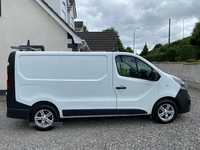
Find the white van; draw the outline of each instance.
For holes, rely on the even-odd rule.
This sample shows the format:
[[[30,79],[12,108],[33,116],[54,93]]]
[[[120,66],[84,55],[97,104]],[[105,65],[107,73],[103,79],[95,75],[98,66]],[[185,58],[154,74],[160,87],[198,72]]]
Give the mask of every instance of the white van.
[[[189,112],[190,110],[191,101],[185,83],[180,79],[174,76],[164,73],[142,57],[131,53],[119,52],[66,52],[34,51],[14,51],[9,56],[8,60],[7,73],[8,77],[7,82],[7,117],[14,118],[28,119],[38,130],[47,130],[52,129],[59,120],[63,118],[80,117],[120,116],[121,115],[150,115],[156,122],[165,123],[171,123],[177,116],[177,114]]]

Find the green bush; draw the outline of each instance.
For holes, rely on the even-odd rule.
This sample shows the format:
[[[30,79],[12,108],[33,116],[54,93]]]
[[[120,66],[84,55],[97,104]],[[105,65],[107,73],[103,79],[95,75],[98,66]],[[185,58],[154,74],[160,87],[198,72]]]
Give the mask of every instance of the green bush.
[[[186,45],[190,45],[190,43],[191,37],[189,36],[190,37],[183,38],[180,42],[178,46],[179,50],[180,49],[184,46]]]
[[[165,56],[165,61],[175,61],[176,51],[175,49],[170,49],[166,51]]]
[[[189,59],[196,59],[196,51],[193,46],[190,45],[186,45],[182,47],[180,51],[180,60],[183,61],[187,61]]]
[[[159,62],[164,61],[165,55],[164,53],[160,54],[152,55],[145,56],[143,57],[149,61],[155,61]]]
[[[175,61],[180,61],[180,57],[175,57]]]
[[[159,43],[160,44],[156,44],[153,49],[156,49],[162,47],[163,45]]]
[[[165,60],[165,54],[163,53],[161,54],[159,54],[155,55],[155,58],[157,62],[161,62]]]
[[[200,59],[200,45],[195,45],[194,48],[195,46],[196,54],[196,59]]]
[[[160,53],[159,49],[160,50],[161,49],[157,48],[155,49],[154,49],[148,52],[148,55],[154,55]]]
[[[196,62],[196,59],[188,59],[187,62]]]
[[[160,47],[160,52],[166,52],[168,48],[168,44],[166,44],[162,47]]]

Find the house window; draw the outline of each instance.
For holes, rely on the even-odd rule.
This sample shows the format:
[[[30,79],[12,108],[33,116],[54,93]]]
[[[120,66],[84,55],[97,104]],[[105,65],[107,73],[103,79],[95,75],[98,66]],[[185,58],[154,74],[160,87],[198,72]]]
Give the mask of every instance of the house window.
[[[1,15],[1,0],[0,1],[0,17]]]
[[[62,3],[62,10],[65,14],[66,12],[66,5],[64,1]]]
[[[61,16],[65,21],[66,17],[66,5],[64,1],[62,1],[61,12]]]
[[[73,29],[74,27],[74,19],[75,18],[71,17],[71,22],[70,20],[71,26]]]

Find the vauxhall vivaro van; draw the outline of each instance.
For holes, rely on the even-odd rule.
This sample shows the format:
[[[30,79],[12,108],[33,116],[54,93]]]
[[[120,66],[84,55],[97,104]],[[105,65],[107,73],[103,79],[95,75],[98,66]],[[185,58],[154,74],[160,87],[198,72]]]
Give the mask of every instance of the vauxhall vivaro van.
[[[28,119],[38,130],[47,130],[52,129],[59,120],[63,118],[80,117],[90,117],[130,115],[150,115],[156,122],[165,123],[171,123],[177,116],[177,114],[189,112],[191,100],[187,90],[186,84],[180,79],[174,76],[165,73],[143,58],[137,55],[131,53],[119,52],[67,52],[33,51],[13,51],[8,58],[7,75],[7,117],[14,118]]]

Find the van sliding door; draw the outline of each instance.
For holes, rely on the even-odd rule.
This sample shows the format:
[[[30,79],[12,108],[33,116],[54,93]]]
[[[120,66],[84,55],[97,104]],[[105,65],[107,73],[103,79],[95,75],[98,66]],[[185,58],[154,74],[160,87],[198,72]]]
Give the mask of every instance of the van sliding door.
[[[104,54],[101,55],[97,53],[89,54],[86,53],[77,55],[74,53],[66,55],[62,54],[60,57],[60,78],[61,106],[64,117],[75,116],[84,116],[109,115],[112,108],[116,109],[116,97],[114,92],[112,88],[112,56]]]

